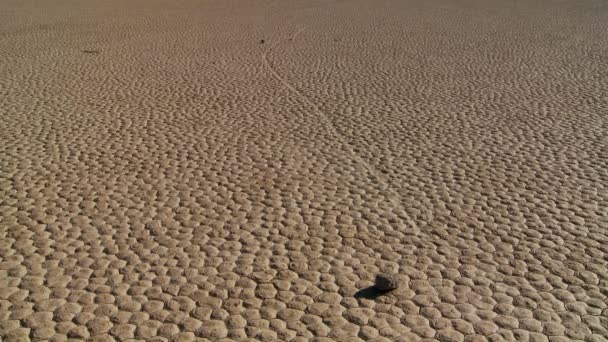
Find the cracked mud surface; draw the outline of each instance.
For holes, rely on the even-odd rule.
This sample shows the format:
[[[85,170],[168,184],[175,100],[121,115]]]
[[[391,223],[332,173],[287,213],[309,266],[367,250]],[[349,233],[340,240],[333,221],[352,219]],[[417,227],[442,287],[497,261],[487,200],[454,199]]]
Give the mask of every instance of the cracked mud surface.
[[[4,341],[128,340],[173,341],[221,340],[348,341],[608,341],[608,35],[608,4],[601,1],[478,1],[474,0],[284,1],[66,1],[39,2],[10,0],[0,4],[0,289],[0,338]],[[379,273],[396,274],[401,280],[398,290],[377,296],[361,295]]]

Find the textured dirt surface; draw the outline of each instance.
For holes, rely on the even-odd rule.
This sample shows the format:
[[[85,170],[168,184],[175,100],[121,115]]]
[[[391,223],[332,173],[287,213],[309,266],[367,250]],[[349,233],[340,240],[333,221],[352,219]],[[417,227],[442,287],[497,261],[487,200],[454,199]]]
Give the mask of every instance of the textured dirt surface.
[[[468,341],[608,341],[608,3],[604,1],[489,0],[263,1],[212,0],[58,1],[9,0],[0,2],[0,339],[4,341],[126,340],[175,341],[211,340]],[[398,289],[384,295],[369,289],[378,273],[395,274],[400,280]]]

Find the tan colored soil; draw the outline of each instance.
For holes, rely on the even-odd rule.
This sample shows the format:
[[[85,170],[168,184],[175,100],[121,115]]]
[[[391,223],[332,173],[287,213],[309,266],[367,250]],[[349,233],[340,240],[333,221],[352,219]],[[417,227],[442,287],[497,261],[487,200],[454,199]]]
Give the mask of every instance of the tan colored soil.
[[[126,340],[175,341],[211,340],[360,341],[608,341],[608,2],[600,0],[323,0],[133,0],[7,0],[0,2],[0,338],[4,341]],[[378,272],[397,275],[401,280],[399,289],[380,296],[369,288]]]

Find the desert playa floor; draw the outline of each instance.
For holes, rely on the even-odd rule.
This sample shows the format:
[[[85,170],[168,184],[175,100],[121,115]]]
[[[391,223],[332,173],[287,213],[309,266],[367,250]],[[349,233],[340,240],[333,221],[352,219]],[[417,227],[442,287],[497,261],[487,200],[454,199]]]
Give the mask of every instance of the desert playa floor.
[[[267,341],[608,341],[608,2],[596,0],[350,0],[129,0],[2,0],[0,10],[0,339],[7,342],[32,340]],[[398,275],[401,287],[381,295],[367,289],[379,272]]]

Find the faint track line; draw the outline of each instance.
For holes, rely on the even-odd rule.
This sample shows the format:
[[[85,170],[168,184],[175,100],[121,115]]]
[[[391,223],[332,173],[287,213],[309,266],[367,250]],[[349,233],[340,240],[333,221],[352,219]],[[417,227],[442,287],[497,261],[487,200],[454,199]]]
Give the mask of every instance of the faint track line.
[[[390,182],[368,162],[355,151],[352,145],[343,134],[341,134],[327,114],[320,109],[309,99],[277,72],[267,56],[273,52],[275,47],[286,40],[282,39],[271,45],[263,52],[262,57],[263,62],[274,78],[282,84],[286,88],[297,95],[304,103],[311,107],[322,120],[326,121],[328,127],[333,131],[335,135],[355,159],[361,163],[371,175],[384,185],[390,196],[386,198],[394,205],[402,210],[407,224],[412,228],[414,235],[418,235],[420,231],[416,223],[411,219],[403,205],[403,201],[401,197],[391,186]],[[288,38],[290,41],[294,39],[307,28],[303,27]]]

